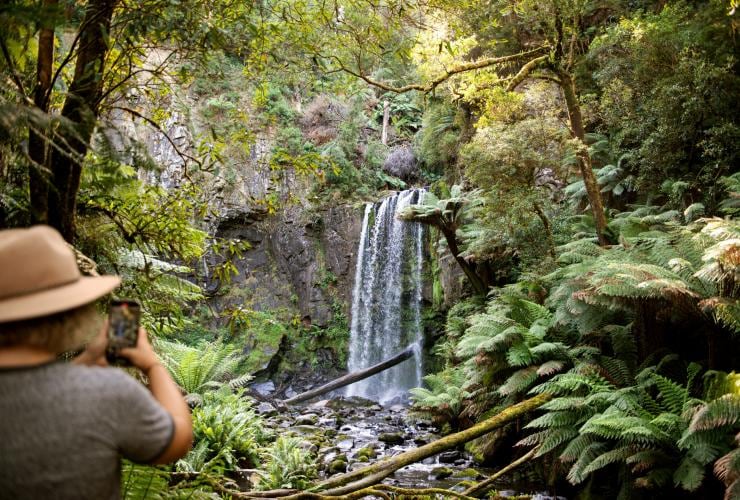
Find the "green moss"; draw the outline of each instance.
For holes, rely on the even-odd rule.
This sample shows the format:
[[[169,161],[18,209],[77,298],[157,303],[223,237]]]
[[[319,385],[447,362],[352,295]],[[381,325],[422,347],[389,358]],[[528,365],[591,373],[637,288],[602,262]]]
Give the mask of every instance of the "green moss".
[[[243,339],[242,344],[247,352],[247,356],[241,365],[242,370],[247,373],[253,373],[265,368],[272,358],[278,351],[281,343],[288,333],[286,326],[277,320],[275,317],[268,313],[253,311],[250,315],[249,323],[244,333],[238,337]]]
[[[484,451],[479,445],[477,441],[472,441],[465,444],[465,451],[469,453],[473,458],[476,463],[484,463],[486,458]]]
[[[431,471],[431,475],[437,480],[441,480],[449,477],[453,475],[453,469],[446,467],[436,467]]]
[[[453,474],[452,477],[457,478],[462,478],[475,479],[482,475],[476,469],[468,468],[463,470],[458,471]]]
[[[357,451],[356,456],[357,460],[362,462],[366,462],[377,457],[377,453],[375,449],[371,446],[367,446]]]

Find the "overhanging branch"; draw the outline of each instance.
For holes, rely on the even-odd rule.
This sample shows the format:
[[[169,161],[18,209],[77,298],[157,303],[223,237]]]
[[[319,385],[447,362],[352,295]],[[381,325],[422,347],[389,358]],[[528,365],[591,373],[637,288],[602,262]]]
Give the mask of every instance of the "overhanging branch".
[[[506,90],[510,92],[512,91],[527,78],[532,71],[541,63],[547,60],[549,56],[548,55],[544,55],[531,60],[524,65],[520,70],[512,79],[507,86]]]
[[[549,47],[544,46],[536,49],[506,56],[486,58],[459,64],[447,70],[430,81],[424,84],[417,83],[401,86],[395,86],[373,79],[360,70],[354,70],[348,67],[340,60],[336,57],[331,57],[341,70],[358,78],[373,86],[389,92],[398,93],[405,93],[411,91],[419,91],[425,93],[431,92],[438,86],[456,74],[523,59],[538,55],[549,50]],[[547,58],[545,54],[533,60],[540,62]],[[535,63],[529,70],[529,71],[537,65]]]

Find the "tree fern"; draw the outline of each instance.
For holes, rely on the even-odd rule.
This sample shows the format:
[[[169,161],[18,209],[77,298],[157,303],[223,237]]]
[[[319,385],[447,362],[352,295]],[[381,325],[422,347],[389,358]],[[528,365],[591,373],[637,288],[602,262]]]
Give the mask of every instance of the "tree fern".
[[[555,306],[555,321],[560,324],[574,323],[584,334],[599,328],[598,319],[606,310],[632,312],[640,302],[658,301],[664,305],[669,305],[681,313],[700,317],[705,314],[736,331],[740,331],[740,309],[737,299],[740,283],[740,224],[734,221],[719,219],[702,219],[688,226],[677,225],[675,213],[641,214],[621,218],[621,229],[627,232],[620,246],[603,251],[588,252],[589,244],[573,243],[572,247],[586,250],[577,257],[569,253],[564,267],[545,278],[557,284],[548,301]],[[626,226],[627,221],[633,221],[636,225]]]
[[[205,343],[198,347],[192,347],[179,343],[160,340],[156,344],[161,359],[177,384],[188,394],[202,394],[206,389],[219,387],[230,380],[236,380],[235,385],[242,385],[248,381],[248,376],[235,377],[235,373],[240,360],[240,356],[233,346],[226,345],[219,342]]]
[[[427,387],[411,388],[410,393],[414,412],[432,416],[435,420],[443,422],[455,421],[462,410],[463,401],[472,395],[463,388],[467,381],[465,374],[460,368],[448,368],[442,372],[425,376],[424,381]]]

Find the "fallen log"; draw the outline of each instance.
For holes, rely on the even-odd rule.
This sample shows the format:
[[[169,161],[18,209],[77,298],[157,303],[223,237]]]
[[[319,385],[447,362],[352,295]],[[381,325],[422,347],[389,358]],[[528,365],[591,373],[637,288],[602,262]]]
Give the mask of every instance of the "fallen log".
[[[509,407],[496,415],[485,420],[465,430],[446,436],[424,446],[387,458],[367,467],[331,478],[317,484],[312,490],[317,491],[326,496],[336,496],[345,495],[378,483],[402,467],[415,463],[446,450],[453,448],[486,434],[535,409],[551,399],[551,395],[543,393]]]
[[[285,404],[293,404],[305,401],[324,394],[331,391],[364,379],[390,368],[410,358],[414,355],[414,345],[408,347],[400,353],[390,358],[370,367],[347,374],[317,388],[304,392],[281,402]]]

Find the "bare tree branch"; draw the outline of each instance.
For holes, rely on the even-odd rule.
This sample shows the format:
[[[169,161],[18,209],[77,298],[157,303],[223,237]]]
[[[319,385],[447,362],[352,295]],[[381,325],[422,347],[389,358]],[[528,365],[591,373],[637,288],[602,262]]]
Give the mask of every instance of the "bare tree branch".
[[[398,87],[390,85],[380,81],[375,80],[365,74],[362,70],[358,63],[358,70],[354,70],[346,66],[340,59],[335,56],[331,57],[341,70],[358,78],[373,86],[389,92],[399,93],[403,93],[411,91],[419,91],[425,93],[431,92],[438,86],[456,74],[523,59],[540,54],[545,51],[549,50],[549,47],[545,46],[536,49],[506,56],[486,58],[475,61],[462,63],[452,67],[425,84],[411,84]],[[545,56],[541,56],[536,59],[544,60]]]
[[[507,85],[506,90],[510,92],[514,90],[518,85],[522,83],[539,64],[547,60],[549,56],[548,55],[544,55],[531,60],[524,65],[520,70],[511,80]]]
[[[119,106],[110,106],[110,109],[115,109],[126,112],[135,117],[142,119],[161,133],[170,144],[178,155],[186,164],[188,160],[195,162],[200,167],[202,167],[202,162],[195,157],[186,153],[182,152],[174,141],[158,123],[152,119],[131,108]],[[188,173],[187,168],[183,168],[183,175],[191,182],[193,182]]]
[[[0,36],[0,48],[2,52],[3,56],[10,71],[11,77],[14,83],[18,89],[20,94],[22,98],[26,104],[33,104],[26,92],[22,81],[16,70],[12,60],[11,56],[3,38]]]

